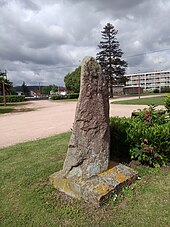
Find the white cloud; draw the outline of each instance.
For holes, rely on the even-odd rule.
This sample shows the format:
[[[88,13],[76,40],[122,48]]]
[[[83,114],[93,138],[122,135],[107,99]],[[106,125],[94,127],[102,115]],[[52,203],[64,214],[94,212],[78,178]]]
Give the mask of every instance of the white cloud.
[[[9,78],[16,84],[22,84],[22,80],[28,84],[39,83],[50,84],[55,83],[59,85],[63,84],[63,80],[65,75],[79,65],[85,55],[90,55],[95,56],[98,50],[97,47],[101,38],[100,32],[107,22],[111,22],[119,31],[117,37],[121,48],[125,54],[124,56],[129,65],[127,72],[132,72],[154,70],[160,69],[165,70],[170,69],[170,51],[166,51],[150,53],[155,50],[170,49],[170,33],[168,20],[170,20],[170,1],[166,0],[143,0],[139,1],[133,0],[85,0],[47,0],[12,0],[10,1],[0,0],[0,30],[1,34],[0,39],[0,69],[7,69]],[[137,55],[140,53],[148,53],[143,55]]]

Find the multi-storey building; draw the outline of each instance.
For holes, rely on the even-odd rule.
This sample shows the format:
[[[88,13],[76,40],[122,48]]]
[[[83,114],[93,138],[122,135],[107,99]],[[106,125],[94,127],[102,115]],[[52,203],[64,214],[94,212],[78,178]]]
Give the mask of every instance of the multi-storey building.
[[[136,87],[134,86],[139,86],[140,83],[140,87],[144,89],[145,91],[150,90],[158,89],[161,90],[161,88],[170,88],[170,71],[161,71],[159,72],[154,72],[140,73],[130,74],[126,75],[129,80],[126,84],[127,86],[131,86]]]

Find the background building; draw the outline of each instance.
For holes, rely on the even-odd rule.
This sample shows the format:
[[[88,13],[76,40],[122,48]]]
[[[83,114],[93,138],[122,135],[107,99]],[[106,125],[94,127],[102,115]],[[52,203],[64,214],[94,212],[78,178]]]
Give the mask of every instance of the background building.
[[[163,89],[170,89],[170,71],[162,71],[158,72],[155,72],[139,73],[125,75],[127,76],[129,80],[126,84],[128,86],[139,86],[145,90],[145,91],[150,90],[160,89],[158,90],[160,91]]]

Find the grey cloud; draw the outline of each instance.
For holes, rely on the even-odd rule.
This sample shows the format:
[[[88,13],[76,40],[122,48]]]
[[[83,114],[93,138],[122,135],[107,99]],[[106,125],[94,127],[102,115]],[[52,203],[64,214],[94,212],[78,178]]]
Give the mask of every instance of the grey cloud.
[[[16,0],[17,3],[18,1],[21,5],[22,6],[27,9],[34,10],[36,11],[40,9],[39,8],[38,5],[31,0]]]
[[[88,0],[65,0],[66,4],[68,2],[72,2],[72,4],[77,4],[84,3],[88,5],[88,4],[94,6],[95,6],[96,9],[102,10],[107,9],[118,10],[122,10],[132,8],[137,6],[138,5],[143,4],[141,3],[148,1],[146,0],[137,1],[135,0],[105,0],[106,1],[100,0],[92,0],[94,1]]]
[[[170,32],[168,23],[170,19],[170,4],[169,0],[143,0],[139,1],[133,0],[92,0],[94,1],[86,0],[34,0],[20,0],[6,1],[0,0],[1,5],[0,10],[0,30],[1,34],[0,39],[0,68],[9,70],[9,77],[16,83],[20,83],[24,80],[28,83],[35,83],[39,81],[45,84],[54,83],[62,84],[65,75],[74,69],[74,65],[79,64],[85,54],[94,56],[98,51],[97,46],[101,38],[101,33],[102,28],[107,22],[111,22],[119,31],[117,37],[120,42],[120,46],[129,65],[127,72],[143,71],[157,69],[159,61],[162,69],[166,69],[170,68],[170,56],[168,51],[165,51],[152,54],[146,54],[154,50],[169,49],[170,40]],[[147,53],[142,55],[137,55],[140,53]],[[130,55],[134,57],[126,57]]]

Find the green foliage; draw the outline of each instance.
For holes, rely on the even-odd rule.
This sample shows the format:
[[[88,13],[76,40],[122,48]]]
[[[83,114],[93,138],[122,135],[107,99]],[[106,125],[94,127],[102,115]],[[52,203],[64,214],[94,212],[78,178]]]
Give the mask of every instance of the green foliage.
[[[12,85],[8,90],[9,95],[16,95],[16,91],[14,87]]]
[[[159,93],[159,89],[155,89],[154,88],[153,93]]]
[[[12,112],[14,108],[13,107],[9,107],[3,106],[0,105],[0,114],[4,114],[7,113]]]
[[[59,100],[66,99],[68,98],[64,95],[56,94],[58,95],[51,95],[50,98],[52,100]]]
[[[6,93],[11,94],[13,91],[14,93],[13,89],[13,85],[11,81],[7,79],[7,75],[6,71],[4,72],[3,73],[0,69],[0,90],[2,94],[3,92],[3,85],[4,83]]]
[[[69,99],[78,99],[79,95],[79,93],[69,93],[65,96]]]
[[[42,86],[41,93],[42,94],[49,95],[51,90],[52,90],[52,85],[47,86],[43,87]]]
[[[126,118],[111,118],[111,142],[112,146],[117,146],[114,148],[112,148],[112,152],[118,153],[120,156],[120,152],[124,152],[124,155],[128,156],[130,153],[131,159],[135,159],[139,161],[143,164],[146,164],[155,167],[163,166],[167,165],[170,161],[170,123],[169,118],[167,118],[165,110],[155,110],[155,106],[151,106],[143,110],[139,110],[132,119]]]
[[[55,92],[59,91],[58,90],[58,87],[57,86],[53,84],[54,85],[50,85],[48,86],[42,87],[41,92],[41,94],[50,95],[50,91]]]
[[[54,100],[70,99],[76,99],[80,96],[79,95],[78,93],[68,93],[70,94],[63,95],[59,94],[55,95],[51,95],[51,99]]]
[[[81,68],[79,65],[79,67],[74,70],[76,71],[73,71],[73,72],[66,75],[64,79],[65,85],[65,87],[68,88],[66,89],[75,93],[79,93],[80,89],[80,80]]]
[[[130,122],[130,118],[111,117],[110,120],[110,135],[111,139],[110,143],[111,143],[110,157],[114,160],[115,158],[122,159],[129,159],[130,157],[129,153],[130,147],[129,141],[128,143],[127,140],[127,129],[129,128]]]
[[[127,68],[127,62],[122,59],[123,52],[120,48],[120,45],[116,37],[118,31],[116,30],[115,29],[113,25],[109,23],[107,23],[107,25],[103,28],[102,35],[102,42],[101,40],[98,46],[101,51],[98,53],[96,58],[99,62],[101,66],[103,72],[108,78],[110,85],[110,96],[113,97],[112,85],[115,84],[121,83],[125,84],[127,80],[124,78],[125,70],[126,66]]]
[[[161,110],[155,110],[155,106],[150,106],[149,108],[139,111],[136,117],[132,118],[130,126],[127,132],[127,139],[130,143],[130,153],[132,159],[137,159],[144,164],[149,164],[150,166],[157,167],[166,165],[170,160],[170,123],[169,119],[167,119],[165,111]]]
[[[170,116],[170,95],[168,95],[165,99],[165,106],[168,113]]]
[[[7,95],[6,97],[6,101],[7,103],[16,102],[21,102],[25,101],[25,96],[10,95]],[[4,97],[2,96],[0,96],[0,103],[3,103],[4,101]]]
[[[28,87],[24,81],[23,82],[23,83],[21,87],[22,91],[23,92],[25,96],[29,96],[30,95],[30,91]]]
[[[146,126],[151,127],[149,126],[154,126],[155,124],[162,125],[160,124],[165,124],[167,121],[166,114],[165,116],[166,112],[166,111],[161,109],[157,110],[155,109],[156,105],[151,105],[147,108],[145,108],[142,110],[139,109],[139,110],[132,113],[135,113],[136,118],[134,119],[137,120],[139,122],[144,123]]]

